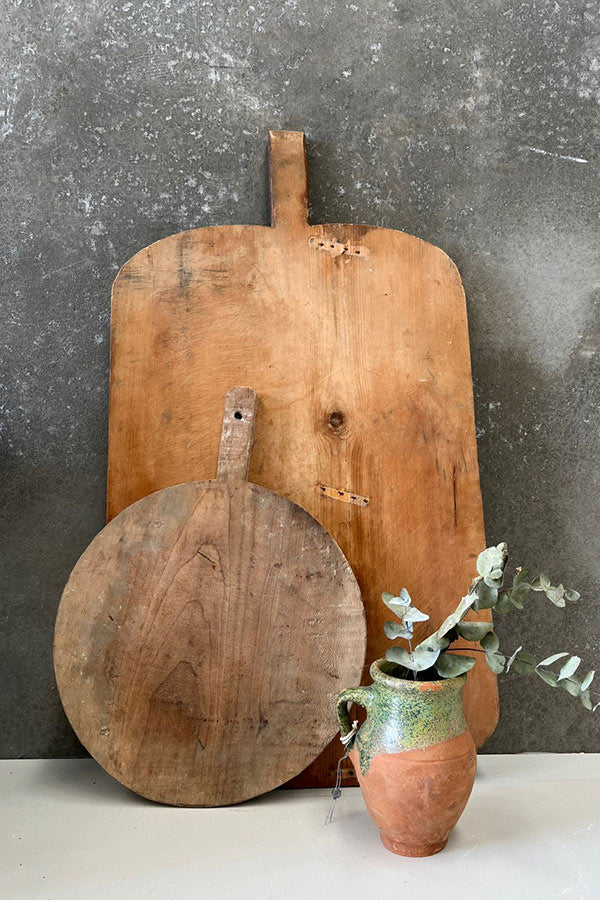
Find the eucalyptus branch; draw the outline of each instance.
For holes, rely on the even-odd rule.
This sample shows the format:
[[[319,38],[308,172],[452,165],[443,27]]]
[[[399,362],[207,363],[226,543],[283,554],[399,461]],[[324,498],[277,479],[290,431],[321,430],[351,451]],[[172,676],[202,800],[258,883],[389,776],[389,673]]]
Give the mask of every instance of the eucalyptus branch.
[[[592,704],[590,686],[595,676],[593,669],[580,680],[575,674],[582,662],[579,657],[563,651],[539,661],[519,647],[508,660],[499,650],[499,640],[491,621],[467,620],[466,614],[488,609],[502,615],[515,609],[522,610],[530,592],[542,592],[556,606],[561,608],[580,599],[579,593],[560,584],[555,587],[544,573],[534,576],[520,567],[516,568],[511,587],[504,587],[505,569],[508,556],[507,545],[503,543],[482,551],[477,560],[478,574],[455,610],[436,631],[415,647],[412,643],[414,622],[429,620],[428,616],[413,605],[408,591],[404,588],[397,595],[387,592],[382,595],[383,601],[402,623],[386,622],[384,628],[387,637],[393,640],[400,638],[408,641],[409,650],[397,645],[388,648],[386,658],[425,680],[454,677],[469,671],[475,663],[475,658],[450,645],[460,638],[481,646],[468,648],[468,652],[484,653],[487,664],[496,675],[514,668],[519,674],[536,674],[550,687],[561,687],[573,696],[578,696],[585,708],[595,711],[600,703]],[[557,672],[551,667],[560,661],[560,667]]]

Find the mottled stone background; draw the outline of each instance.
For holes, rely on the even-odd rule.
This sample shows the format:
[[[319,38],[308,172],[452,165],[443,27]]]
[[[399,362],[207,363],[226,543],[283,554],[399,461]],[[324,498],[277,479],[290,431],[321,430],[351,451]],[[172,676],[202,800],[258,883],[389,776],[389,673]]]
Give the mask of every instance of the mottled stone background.
[[[2,302],[0,412],[2,579],[0,752],[8,757],[68,756],[82,753],[61,711],[51,668],[51,634],[61,589],[78,555],[103,524],[106,456],[109,290],[118,267],[142,246],[184,228],[217,224],[267,222],[265,137],[269,128],[306,130],[309,140],[313,221],[366,222],[405,230],[441,246],[460,266],[468,297],[482,484],[489,541],[508,540],[515,562],[532,560],[583,593],[584,601],[561,612],[536,597],[530,614],[498,621],[498,632],[509,653],[519,642],[534,651],[574,650],[600,669],[600,557],[598,217],[597,191],[600,55],[597,3],[575,0],[513,2],[401,0],[301,0],[234,2],[63,0],[1,0],[0,117]],[[600,751],[600,711],[593,717],[574,699],[541,683],[509,675],[501,680],[501,723],[486,749],[493,751]]]

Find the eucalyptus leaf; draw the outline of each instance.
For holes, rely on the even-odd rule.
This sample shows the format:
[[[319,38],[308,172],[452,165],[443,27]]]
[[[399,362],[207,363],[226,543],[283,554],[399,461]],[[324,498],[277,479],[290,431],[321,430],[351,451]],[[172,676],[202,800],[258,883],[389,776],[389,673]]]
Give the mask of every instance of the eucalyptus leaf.
[[[592,710],[592,704],[589,690],[585,689],[580,692],[580,698],[581,702],[586,709]]]
[[[565,689],[570,695],[576,697],[580,694],[581,690],[581,683],[579,679],[572,677],[561,680],[557,680],[559,685]]]
[[[446,635],[438,637],[437,632],[423,640],[415,649],[421,649],[429,653],[436,651],[440,652],[448,647],[450,642]]]
[[[512,597],[516,597],[523,601],[526,599],[531,589],[529,584],[521,582],[519,583],[513,584],[513,586],[510,590]]]
[[[490,586],[485,580],[478,581],[478,583],[474,591],[475,597],[473,608],[478,611],[484,609],[493,608],[497,602],[498,596],[498,587],[494,585]]]
[[[473,605],[475,598],[473,594],[468,594],[462,598],[455,611],[445,619],[434,635],[438,639],[442,637],[461,621],[468,611]]]
[[[389,592],[383,592],[382,597],[383,601],[399,618],[403,619],[405,624],[409,621],[425,621],[430,617],[412,606],[411,598],[406,588],[402,588],[397,596]]]
[[[495,546],[490,548],[487,548],[478,555],[476,565],[477,571],[482,578],[495,568],[495,561],[497,558],[497,554]]]
[[[547,591],[551,586],[551,582],[547,575],[541,573],[539,577],[540,584],[543,591]]]
[[[387,637],[392,640],[397,638],[412,639],[413,635],[413,629],[411,624],[398,623],[391,621],[386,621],[384,624],[384,631]]]
[[[459,636],[458,630],[458,626],[454,626],[451,630],[444,635],[444,639],[450,644],[458,640]]]
[[[410,596],[408,592],[405,588],[402,588],[398,595],[396,595],[388,591],[383,592],[381,596],[384,602],[386,603],[389,601],[396,601],[408,606],[411,605],[411,600]]]
[[[484,582],[489,586],[498,588],[502,585],[503,575],[503,569],[493,569],[489,574],[483,577]]]
[[[592,670],[587,673],[582,681],[581,688],[582,692],[583,691],[587,690],[590,686],[594,678],[595,674],[595,670]]]
[[[525,586],[529,589],[531,586],[528,579],[529,574],[528,571],[520,567],[516,569],[515,574],[513,580],[513,586]]]
[[[402,617],[405,623],[410,622],[421,622],[429,620],[429,615],[420,611],[415,606],[410,606],[407,611]]]
[[[536,668],[536,672],[539,677],[547,684],[553,687],[557,687],[558,681],[556,674],[550,671],[544,669]]]
[[[503,654],[497,653],[486,653],[485,656],[486,661],[489,667],[494,674],[498,674],[502,673],[507,658]]]
[[[530,675],[535,670],[536,664],[536,660],[534,656],[526,651],[520,651],[517,655],[513,663],[512,668],[518,674]]]
[[[408,652],[405,648],[397,646],[390,646],[386,651],[385,658],[389,661],[393,662],[408,668],[407,661],[411,662],[410,656]]]
[[[556,587],[550,586],[546,591],[547,598],[556,606],[563,609],[566,605],[564,586],[560,585]]]
[[[507,545],[503,542],[501,544],[487,548],[478,556],[476,565],[478,573],[484,578],[488,577],[495,579],[502,577],[508,554],[507,551]]]
[[[565,595],[566,599],[571,602],[576,602],[581,598],[581,594],[577,591],[572,589],[565,589]]]
[[[389,648],[386,652],[386,659],[399,664],[413,671],[422,671],[433,666],[441,652],[441,648],[424,648],[420,645],[413,650],[412,656],[405,648],[394,646]]]
[[[459,635],[468,641],[480,641],[489,632],[493,630],[493,624],[490,622],[479,622],[463,620],[457,624],[457,630]]]
[[[492,631],[491,631],[483,637],[480,643],[482,648],[487,653],[494,653],[498,650],[499,644],[499,639],[497,635]]]
[[[559,652],[561,653],[554,654],[546,658],[537,664],[539,666],[547,666],[551,665],[558,660],[564,657],[570,655],[566,652]]]
[[[509,592],[507,590],[499,592],[498,599],[493,608],[494,609],[494,613],[505,614],[511,611],[514,607],[511,601]]]
[[[435,667],[439,675],[443,678],[449,678],[458,676],[468,671],[474,666],[475,662],[474,658],[446,652],[440,654],[435,664]]]
[[[557,680],[561,681],[572,676],[577,669],[582,660],[577,656],[571,656],[563,665],[560,670]]]
[[[399,618],[403,618],[411,607],[400,600],[399,598],[392,595],[391,599],[384,599],[385,605]]]
[[[524,599],[522,591],[512,589],[508,591],[509,598],[512,605],[516,608],[521,610],[524,608],[523,599]]]

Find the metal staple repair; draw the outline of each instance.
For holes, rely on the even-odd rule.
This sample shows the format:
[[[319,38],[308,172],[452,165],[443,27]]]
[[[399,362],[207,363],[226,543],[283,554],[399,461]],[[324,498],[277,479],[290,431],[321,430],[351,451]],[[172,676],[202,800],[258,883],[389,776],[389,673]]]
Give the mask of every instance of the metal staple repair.
[[[337,489],[333,487],[319,483],[316,488],[322,495],[338,501],[350,503],[363,507],[369,506],[369,498],[360,495],[349,491]]]

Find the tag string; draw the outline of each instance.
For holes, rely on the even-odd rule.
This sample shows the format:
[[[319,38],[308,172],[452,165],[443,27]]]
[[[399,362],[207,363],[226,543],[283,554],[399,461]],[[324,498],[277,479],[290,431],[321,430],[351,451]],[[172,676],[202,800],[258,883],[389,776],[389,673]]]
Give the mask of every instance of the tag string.
[[[352,728],[346,735],[340,736],[340,741],[345,748],[346,748],[353,739],[357,733],[358,729],[358,720],[354,720],[353,723]]]
[[[358,720],[354,720],[351,730],[346,735],[340,736],[340,741],[346,750],[343,755],[339,760],[337,765],[336,780],[335,786],[331,792],[332,797],[328,813],[325,821],[325,825],[330,824],[333,820],[334,811],[336,802],[341,796],[342,763],[349,755],[350,749],[349,745],[357,733],[358,729]]]

